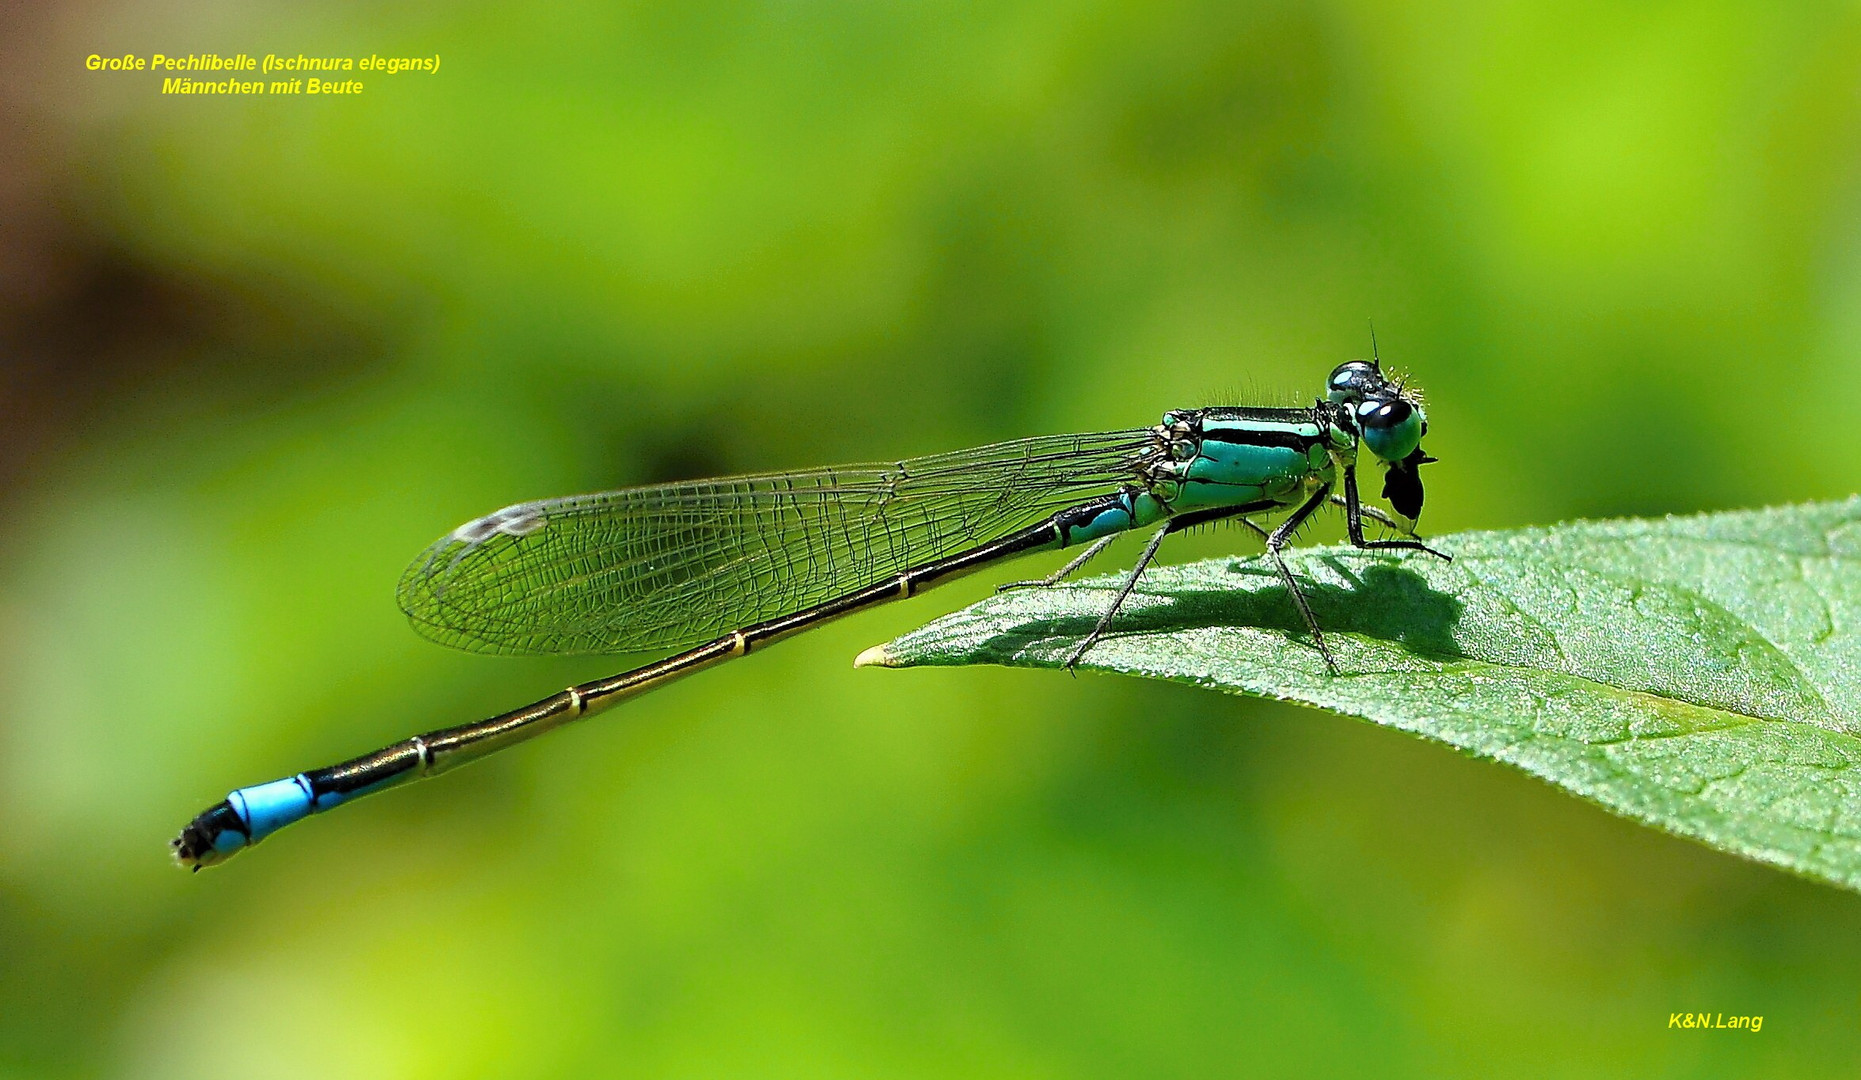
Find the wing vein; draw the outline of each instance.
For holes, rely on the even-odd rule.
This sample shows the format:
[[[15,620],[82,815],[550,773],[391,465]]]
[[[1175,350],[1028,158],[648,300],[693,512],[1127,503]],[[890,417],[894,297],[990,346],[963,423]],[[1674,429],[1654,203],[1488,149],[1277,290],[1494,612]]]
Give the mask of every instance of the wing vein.
[[[1089,435],[1039,437],[885,464],[855,465],[647,487],[519,504],[466,524],[430,546],[402,575],[399,602],[419,632],[444,644],[479,652],[540,653],[614,652],[682,647],[829,600],[1039,522],[1060,509],[1137,482],[1153,432],[1138,429]]]

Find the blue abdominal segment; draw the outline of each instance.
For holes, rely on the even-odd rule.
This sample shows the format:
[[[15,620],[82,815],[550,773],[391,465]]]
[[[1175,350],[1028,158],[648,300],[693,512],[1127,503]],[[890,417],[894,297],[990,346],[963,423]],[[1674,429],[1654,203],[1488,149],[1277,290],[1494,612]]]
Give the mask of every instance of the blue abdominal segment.
[[[196,866],[214,864],[247,847],[252,846],[278,830],[304,818],[364,795],[414,779],[419,771],[405,768],[381,775],[365,785],[334,787],[328,782],[329,770],[307,773],[233,791],[223,801],[197,817],[183,833],[185,860]]]
[[[1064,546],[1086,543],[1162,520],[1170,512],[1163,503],[1152,493],[1127,491],[1119,494],[1107,505],[1079,523],[1067,523]]]
[[[234,791],[228,796],[227,801],[245,824],[249,837],[244,844],[255,843],[284,826],[298,821],[319,809],[306,776],[300,775]],[[220,846],[216,837],[215,847]]]

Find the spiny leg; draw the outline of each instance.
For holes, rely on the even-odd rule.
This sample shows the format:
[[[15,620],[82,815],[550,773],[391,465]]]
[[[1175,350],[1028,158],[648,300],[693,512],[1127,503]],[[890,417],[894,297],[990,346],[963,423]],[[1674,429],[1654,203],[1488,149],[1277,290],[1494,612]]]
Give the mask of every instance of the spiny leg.
[[[1298,610],[1312,635],[1314,643],[1332,675],[1340,674],[1325,640],[1323,634],[1304,594],[1281,555],[1281,550],[1289,542],[1292,535],[1316,510],[1327,502],[1331,490],[1328,485],[1315,493],[1269,535],[1266,542],[1267,551]]]
[[[1164,536],[1206,522],[1257,511],[1265,508],[1265,504],[1253,506],[1227,508],[1216,511],[1204,511],[1173,518],[1154,534],[1108,609],[1085,640],[1067,661],[1069,671],[1108,631],[1111,622],[1134,588],[1143,571],[1154,558]],[[1079,555],[1044,579],[1011,582],[998,585],[996,592],[1022,588],[1045,588],[1057,585],[1102,552],[1122,534],[1113,534],[1094,541]],[[1265,539],[1269,537],[1268,531],[1242,515],[1238,521]]]
[[[1416,533],[1406,525],[1375,507],[1367,504],[1359,504],[1359,510],[1362,516],[1369,518],[1412,538],[1419,539]],[[1257,535],[1264,541],[1269,535],[1268,531],[1250,519],[1243,517],[1238,521]],[[1343,495],[1334,492],[1328,498],[1329,503],[1348,510],[1349,504]]]
[[[1269,536],[1269,532],[1246,515],[1284,508],[1281,504],[1269,501],[1257,504],[1191,512],[1179,515],[1171,519],[1171,532],[1181,532],[1204,524],[1230,520],[1249,529],[1264,541]]]
[[[1415,537],[1415,533],[1400,522],[1372,506],[1366,504],[1359,507],[1364,516],[1397,530],[1411,537]],[[1248,529],[1264,541],[1270,537],[1269,531],[1248,517],[1237,517],[1236,522]],[[1331,504],[1341,507],[1347,507],[1347,503],[1342,495],[1333,492],[1328,499]]]
[[[1370,518],[1413,539],[1419,539],[1418,535],[1411,528],[1372,505],[1359,503],[1359,511],[1362,517]],[[1330,503],[1348,510],[1350,503],[1343,495],[1335,492],[1328,497]],[[1265,532],[1256,528],[1264,536]]]
[[[1105,611],[1092,631],[1066,662],[1065,667],[1070,671],[1107,631],[1113,618],[1129,596],[1143,572],[1153,559],[1165,536],[1173,530],[1174,522],[1169,522],[1157,530],[1150,539],[1136,564],[1126,578],[1109,608]]]
[[[1418,550],[1451,562],[1451,556],[1430,548],[1418,540],[1385,540],[1369,541],[1363,537],[1362,516],[1368,516],[1388,522],[1388,518],[1372,507],[1366,507],[1361,502],[1357,487],[1354,464],[1344,466],[1344,502],[1349,536],[1353,546],[1363,549],[1387,549]]]
[[[1257,534],[1264,541],[1269,538],[1270,534],[1266,529],[1250,519],[1245,517],[1238,517],[1238,522]]]
[[[1164,536],[1220,520],[1236,519],[1266,539],[1269,534],[1245,515],[1281,508],[1273,499],[1254,503],[1194,511],[1172,517],[1149,541],[1140,559],[1125,582],[1114,602],[1087,639],[1067,663],[1070,670],[1107,631],[1112,619],[1133,590],[1138,579],[1154,556]]]
[[[1078,570],[1112,543],[1120,534],[1114,534],[1097,539],[1079,555],[1071,560],[1054,573],[1042,579],[1011,582],[998,585],[995,591],[1000,592],[1021,588],[1044,588],[1056,585]]]

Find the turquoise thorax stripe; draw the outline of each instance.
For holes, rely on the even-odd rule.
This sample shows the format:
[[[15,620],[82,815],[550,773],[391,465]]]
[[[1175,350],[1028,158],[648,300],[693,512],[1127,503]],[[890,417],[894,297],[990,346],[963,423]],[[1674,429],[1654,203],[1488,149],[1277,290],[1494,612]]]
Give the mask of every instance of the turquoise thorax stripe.
[[[1323,435],[1318,425],[1310,419],[1290,420],[1285,421],[1212,416],[1203,418],[1201,426],[1203,438],[1224,441],[1246,441],[1258,435],[1289,435],[1311,441],[1322,441]]]
[[[1325,433],[1316,423],[1232,418],[1205,418],[1196,455],[1177,467],[1183,484],[1169,502],[1174,511],[1209,509],[1266,501],[1288,505],[1301,499],[1309,478],[1329,479],[1333,471]]]

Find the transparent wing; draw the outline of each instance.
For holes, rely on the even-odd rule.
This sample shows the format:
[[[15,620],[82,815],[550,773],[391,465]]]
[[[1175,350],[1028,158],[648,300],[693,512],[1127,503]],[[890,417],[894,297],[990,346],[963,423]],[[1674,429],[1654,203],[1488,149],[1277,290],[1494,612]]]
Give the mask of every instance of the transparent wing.
[[[1154,442],[1149,428],[1095,434],[1039,437],[886,464],[869,464],[646,487],[520,504],[465,524],[431,546],[401,577],[398,602],[421,634],[449,646],[480,652],[553,653],[619,652],[688,646],[879,583],[902,572],[1037,523],[1058,510],[1137,481],[1142,452]]]

